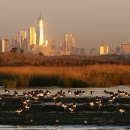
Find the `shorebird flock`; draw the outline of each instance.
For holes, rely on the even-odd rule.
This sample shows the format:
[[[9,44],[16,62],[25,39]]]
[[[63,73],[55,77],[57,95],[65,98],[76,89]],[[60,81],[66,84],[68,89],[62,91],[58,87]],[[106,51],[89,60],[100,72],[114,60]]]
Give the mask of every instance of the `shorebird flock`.
[[[57,92],[53,94],[48,90],[45,91],[41,90],[34,90],[26,92],[23,92],[22,95],[19,95],[18,91],[14,91],[13,93],[8,90],[4,90],[4,95],[11,95],[13,99],[14,98],[20,98],[23,107],[19,108],[16,110],[14,111],[19,114],[18,115],[25,110],[30,110],[31,108],[31,102],[33,101],[37,102],[39,99],[50,98],[51,98],[51,100],[56,106],[60,106],[63,107],[64,110],[68,110],[67,109],[71,112],[70,113],[74,112],[77,107],[80,104],[76,103],[73,103],[69,104],[62,102],[57,102],[57,99],[60,98],[60,99],[65,98],[70,98],[72,97],[77,99],[78,98],[87,97],[89,98],[89,102],[88,103],[90,106],[92,108],[96,106],[98,106],[99,110],[105,103],[104,102],[104,96],[101,97],[97,96],[96,97],[96,92],[92,91],[88,92],[79,90],[73,91],[73,92],[69,90],[66,92],[62,91],[64,90],[57,91]],[[129,95],[128,92],[123,91],[119,90],[115,93],[111,91],[104,90],[103,92],[107,98],[107,102],[110,104],[113,104],[115,99],[118,98],[128,98],[130,97],[130,93]],[[122,113],[126,112],[124,108],[120,108],[120,107],[116,110],[119,111],[122,115]],[[3,98],[3,97],[0,96],[0,100],[2,105],[5,105],[6,103]],[[92,96],[87,96],[90,95]]]

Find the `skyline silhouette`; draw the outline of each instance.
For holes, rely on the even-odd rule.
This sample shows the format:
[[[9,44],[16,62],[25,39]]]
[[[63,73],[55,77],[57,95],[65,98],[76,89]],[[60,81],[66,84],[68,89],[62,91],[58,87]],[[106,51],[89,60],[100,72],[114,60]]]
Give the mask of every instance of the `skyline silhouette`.
[[[1,10],[0,13],[1,18],[0,27],[0,39],[5,38],[9,39],[11,43],[11,38],[14,32],[15,37],[19,31],[27,31],[29,27],[35,27],[36,29],[37,23],[37,18],[40,13],[40,4],[41,6],[41,14],[44,19],[44,26],[45,38],[55,40],[57,44],[64,39],[64,33],[72,33],[75,35],[76,43],[76,47],[81,47],[86,49],[86,53],[89,54],[91,48],[94,47],[99,50],[99,46],[106,43],[109,47],[113,47],[115,48],[123,43],[130,43],[130,19],[129,15],[130,9],[129,10],[130,1],[126,0],[122,1],[123,0],[117,0],[113,1],[113,0],[108,1],[100,0],[94,1],[96,0],[63,0],[65,1],[57,0],[56,1],[50,0],[39,0],[35,1],[29,0],[28,1],[24,0],[20,1],[16,0],[11,0],[11,3],[7,0],[1,1],[0,0],[0,5]]]

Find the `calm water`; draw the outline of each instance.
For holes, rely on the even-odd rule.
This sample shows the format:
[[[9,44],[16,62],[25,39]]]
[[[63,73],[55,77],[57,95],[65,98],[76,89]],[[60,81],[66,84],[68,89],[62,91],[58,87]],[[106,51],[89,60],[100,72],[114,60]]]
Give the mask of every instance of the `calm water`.
[[[106,94],[104,94],[104,90],[111,91],[115,93],[117,93],[118,90],[125,91],[129,93],[130,95],[130,86],[115,86],[117,87],[103,88],[65,88],[53,87],[49,87],[45,88],[47,87],[42,88],[44,87],[30,88],[26,88],[14,89],[10,89],[11,94],[13,94],[14,90],[16,90],[20,95],[24,93],[22,92],[26,92],[34,90],[43,90],[45,92],[47,90],[51,91],[51,95],[55,94],[56,92],[61,90],[67,93],[69,89],[70,90],[73,92],[79,90],[86,91],[87,93],[87,95],[86,96],[106,96]],[[0,86],[0,95],[2,94],[6,94],[5,93],[4,91],[6,89],[2,86]],[[94,94],[92,95],[90,93],[90,91],[94,91]]]
[[[93,126],[85,125],[87,126],[77,125],[78,126],[74,125],[74,126],[69,125],[71,126],[66,125],[62,126],[6,126],[0,125],[0,129],[3,130],[126,130],[130,129],[130,126]]]
[[[62,125],[56,126],[16,126],[4,125],[0,125],[0,130],[126,130],[130,129],[130,125],[128,126],[97,126],[81,125],[66,125],[60,126]],[[56,92],[61,90],[67,93],[69,89],[70,90],[73,92],[79,90],[86,91],[87,93],[86,97],[87,96],[107,96],[104,94],[104,90],[111,91],[115,92],[115,93],[119,90],[128,92],[130,95],[130,86],[115,86],[117,87],[103,88],[63,88],[53,87],[41,88],[43,87],[35,88],[31,88],[27,89],[29,88],[19,89],[10,89],[11,94],[13,94],[14,90],[15,90],[20,94],[24,93],[22,92],[27,92],[33,90],[40,90],[40,89],[44,91],[48,90],[52,92],[51,93],[52,95],[56,93]],[[5,88],[1,86],[0,89],[0,95],[5,93],[4,92]],[[88,92],[93,91],[94,91],[94,94],[92,95]]]

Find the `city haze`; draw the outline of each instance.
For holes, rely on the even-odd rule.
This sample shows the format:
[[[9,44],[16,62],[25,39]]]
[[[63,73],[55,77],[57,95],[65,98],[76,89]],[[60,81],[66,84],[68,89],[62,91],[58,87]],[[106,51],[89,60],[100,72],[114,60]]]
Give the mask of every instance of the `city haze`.
[[[15,37],[18,33],[18,32],[22,30],[24,31],[28,31],[28,28],[32,26],[36,28],[37,24],[37,18],[40,14],[40,4],[41,6],[41,14],[44,19],[44,31],[45,37],[56,41],[57,46],[59,42],[64,40],[64,33],[71,33],[75,35],[76,47],[81,47],[86,49],[86,53],[89,54],[92,47],[95,47],[98,51],[100,44],[106,44],[110,47],[114,47],[115,48],[123,43],[130,43],[130,15],[129,17],[130,9],[130,0],[108,0],[110,1],[104,0],[0,0],[0,14],[1,18],[0,23],[0,39],[5,38],[10,39],[10,43],[14,32]]]

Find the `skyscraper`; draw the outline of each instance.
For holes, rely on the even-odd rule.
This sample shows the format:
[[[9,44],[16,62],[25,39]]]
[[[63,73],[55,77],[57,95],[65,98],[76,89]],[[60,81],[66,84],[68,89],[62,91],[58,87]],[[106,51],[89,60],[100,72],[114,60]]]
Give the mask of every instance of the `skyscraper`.
[[[99,49],[100,49],[100,55],[104,55],[108,54],[109,49],[108,51],[109,47],[106,45],[101,45]]]
[[[28,31],[29,33],[29,41],[30,45],[35,44],[36,44],[36,35],[35,28],[34,27],[30,27]]]
[[[67,50],[69,45],[69,35],[70,34],[66,33],[64,35],[64,47],[63,45],[64,50]]]
[[[0,52],[5,52],[5,40],[3,38],[0,42]]]
[[[74,34],[70,34],[70,43],[71,47],[75,47],[75,38]]]
[[[44,20],[42,16],[41,15],[41,8],[40,10],[40,15],[37,19],[37,43],[40,47],[40,45],[44,45],[44,30],[43,32],[44,28]]]
[[[21,43],[20,47],[24,46],[23,45],[23,42],[26,37],[26,31],[19,31],[18,35],[20,36],[20,43]]]

